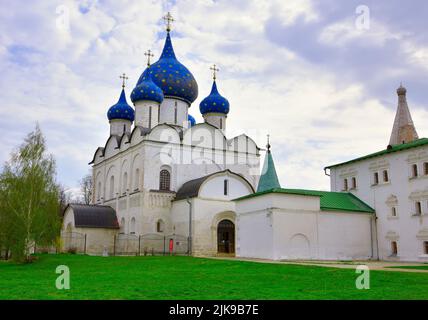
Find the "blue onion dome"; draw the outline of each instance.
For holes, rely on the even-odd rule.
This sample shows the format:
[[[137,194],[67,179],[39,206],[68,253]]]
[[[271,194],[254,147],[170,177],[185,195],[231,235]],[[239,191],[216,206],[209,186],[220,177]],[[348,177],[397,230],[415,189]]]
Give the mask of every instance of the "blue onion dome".
[[[161,88],[165,97],[172,97],[180,99],[190,104],[196,100],[198,96],[198,86],[195,79],[188,69],[177,60],[173,48],[170,35],[168,31],[167,35],[162,53],[158,61],[153,64],[143,72],[138,81],[137,86],[146,79],[148,73],[150,73],[153,81],[157,86]]]
[[[188,121],[190,125],[190,127],[194,126],[196,123],[196,121],[194,117],[189,114],[188,115]]]
[[[163,101],[164,97],[163,91],[153,82],[151,75],[149,71],[151,67],[148,67],[144,73],[143,72],[144,77],[140,83],[134,88],[131,94],[131,101],[134,103],[138,101],[154,101],[160,103]]]
[[[134,109],[127,103],[124,89],[122,87],[122,91],[120,97],[118,101],[115,105],[111,106],[107,113],[107,116],[109,120],[120,119],[134,121]]]
[[[212,112],[217,113],[221,113],[228,114],[229,110],[229,103],[227,99],[220,95],[217,89],[216,81],[214,79],[210,95],[205,98],[201,101],[200,106],[199,106],[201,114],[204,114]]]

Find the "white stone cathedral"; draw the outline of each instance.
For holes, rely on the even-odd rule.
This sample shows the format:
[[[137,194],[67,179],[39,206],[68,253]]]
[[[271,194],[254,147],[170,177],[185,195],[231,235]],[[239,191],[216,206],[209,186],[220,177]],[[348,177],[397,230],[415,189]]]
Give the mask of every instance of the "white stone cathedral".
[[[110,125],[110,134],[104,146],[97,149],[90,163],[93,167],[93,194],[92,205],[68,205],[64,215],[63,230],[64,250],[72,248],[91,254],[189,253],[195,255],[229,254],[244,257],[275,259],[402,259],[416,261],[428,259],[428,225],[424,216],[428,213],[428,139],[418,139],[405,99],[405,88],[398,88],[399,104],[389,147],[378,153],[329,167],[332,192],[280,188],[269,144],[260,177],[260,149],[252,139],[245,135],[227,138],[226,125],[230,104],[218,91],[214,64],[212,91],[198,106],[205,122],[197,124],[188,111],[198,95],[198,85],[190,71],[178,61],[172,45],[170,23],[172,19],[168,13],[165,44],[159,60],[150,65],[151,52],[147,52],[148,64],[131,93],[130,98],[134,107],[128,105],[124,84],[117,103],[108,110],[107,115]],[[414,213],[409,202],[414,202]]]

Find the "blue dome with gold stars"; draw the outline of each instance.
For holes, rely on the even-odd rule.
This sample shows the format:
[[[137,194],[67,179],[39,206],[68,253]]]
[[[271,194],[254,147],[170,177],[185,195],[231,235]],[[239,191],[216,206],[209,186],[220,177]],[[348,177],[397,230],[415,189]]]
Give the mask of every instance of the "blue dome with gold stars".
[[[163,91],[153,82],[151,75],[149,71],[150,67],[142,74],[145,74],[144,78],[133,90],[131,94],[131,101],[134,103],[138,101],[154,101],[160,103],[163,101],[164,97]]]
[[[198,86],[195,79],[188,69],[177,60],[173,48],[169,31],[167,35],[162,53],[158,61],[153,64],[142,73],[137,83],[137,88],[147,77],[149,72],[154,83],[163,91],[164,97],[172,97],[180,99],[190,104],[196,100],[198,95]]]
[[[134,121],[134,109],[127,103],[124,88],[122,88],[122,91],[119,99],[117,103],[109,108],[108,113],[107,111],[107,116],[109,120],[119,119],[130,120],[131,122]]]
[[[228,114],[229,110],[229,103],[227,99],[220,95],[217,89],[216,81],[214,79],[210,95],[205,98],[201,101],[200,106],[199,106],[201,114],[211,113],[209,112]]]
[[[195,119],[192,115],[188,114],[188,121],[190,125],[190,127],[194,126],[196,124],[196,120]]]

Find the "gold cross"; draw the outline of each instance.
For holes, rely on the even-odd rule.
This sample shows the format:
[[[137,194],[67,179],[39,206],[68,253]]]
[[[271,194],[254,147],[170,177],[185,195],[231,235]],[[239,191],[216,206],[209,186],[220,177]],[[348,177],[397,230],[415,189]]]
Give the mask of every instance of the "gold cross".
[[[169,11],[163,18],[165,20],[166,24],[166,30],[168,33],[171,29],[171,24],[174,20],[171,14],[170,13]]]
[[[154,55],[150,49],[148,51],[143,54],[146,56],[147,56],[147,66],[150,66],[151,62],[150,64],[150,58],[153,57],[154,57]]]
[[[220,71],[218,70],[220,69],[216,68],[216,64],[214,64],[211,68],[210,66],[210,70],[214,71],[213,72],[213,80],[216,80],[216,72]]]
[[[125,81],[129,79],[128,78],[125,74],[124,72],[122,75],[123,76],[118,77],[122,79],[122,88],[125,88]]]

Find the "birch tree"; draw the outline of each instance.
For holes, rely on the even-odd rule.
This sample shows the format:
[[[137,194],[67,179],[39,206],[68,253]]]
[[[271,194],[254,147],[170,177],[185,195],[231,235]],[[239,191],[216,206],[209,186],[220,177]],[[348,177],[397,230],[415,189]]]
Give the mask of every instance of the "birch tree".
[[[1,199],[2,203],[0,211],[0,223],[0,227],[8,241],[8,245],[12,254],[12,258],[17,261],[28,261],[35,243],[42,245],[49,245],[54,243],[60,229],[59,202],[59,188],[55,181],[55,162],[52,155],[47,154],[45,141],[38,124],[35,131],[31,132],[17,151],[12,153],[10,161],[5,164],[1,179]]]

